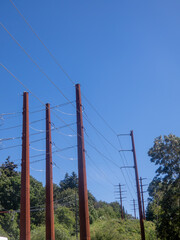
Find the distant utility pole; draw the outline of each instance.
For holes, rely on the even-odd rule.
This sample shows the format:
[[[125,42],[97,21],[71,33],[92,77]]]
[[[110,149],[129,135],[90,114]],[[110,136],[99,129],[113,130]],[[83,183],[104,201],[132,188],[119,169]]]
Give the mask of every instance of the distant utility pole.
[[[51,133],[51,129],[50,110],[50,104],[47,103],[46,106],[46,240],[55,240],[54,221],[54,214],[53,195],[53,182],[52,163],[52,150]]]
[[[134,211],[134,216],[136,220],[136,210],[135,199],[133,199],[133,203]]]
[[[137,162],[135,148],[134,137],[133,132],[132,130],[130,134],[131,136],[132,144],[132,148],[134,160],[135,176],[136,180],[137,192],[138,201],[139,211],[140,222],[141,232],[141,239],[144,240],[145,240],[144,222],[143,221],[142,207],[141,202],[140,187],[139,182],[138,171]]]
[[[117,198],[116,199],[120,200],[121,216],[121,219],[124,219],[123,211],[123,207],[122,200],[124,198],[126,198],[122,196],[123,192],[127,192],[126,191],[122,191],[122,187],[125,185],[119,184],[120,185],[115,185],[115,187],[118,187],[118,191],[116,191],[114,192],[120,196]]]
[[[122,199],[122,194],[121,190],[122,192],[121,185],[120,183],[119,185],[120,198],[121,210],[121,219],[124,219],[123,212]]]
[[[122,199],[127,198],[122,196],[124,194],[122,193],[127,191],[123,191],[122,192],[122,187],[125,186],[119,183],[119,185],[115,185],[115,187],[118,187],[118,191],[114,191],[116,192],[114,193],[119,195],[118,199],[117,197],[116,199],[120,200],[121,215],[121,219],[124,219],[123,208]]]
[[[80,240],[90,240],[90,231],[89,218],[88,199],[87,186],[86,171],[85,156],[84,137],[83,124],[82,109],[81,98],[80,85],[76,84],[76,103],[77,123],[77,132],[78,152],[78,167],[79,187],[79,206],[80,226]]]
[[[21,192],[20,211],[20,240],[30,240],[30,186],[29,165],[29,109],[28,92],[24,92],[23,95],[23,123],[22,144],[22,154],[21,175]]]
[[[142,178],[140,177],[141,193],[141,195],[143,210],[143,219],[146,220],[145,211],[144,203],[144,199],[143,192],[144,194],[143,189]]]

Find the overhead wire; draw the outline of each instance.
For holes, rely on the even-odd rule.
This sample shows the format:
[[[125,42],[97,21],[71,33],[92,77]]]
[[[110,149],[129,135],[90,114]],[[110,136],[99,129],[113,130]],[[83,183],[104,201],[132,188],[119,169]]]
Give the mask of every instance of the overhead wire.
[[[13,6],[20,15],[22,18],[26,23],[31,30],[39,40],[42,44],[49,54],[53,59],[54,61],[60,68],[64,73],[66,76],[71,82],[75,87],[75,82],[71,79],[69,75],[59,63],[55,57],[52,53],[40,38],[32,27],[28,22],[21,12],[18,9],[12,1],[13,0],[9,0]],[[87,97],[82,94],[82,95],[88,103],[93,109],[96,113],[103,121],[114,134],[116,135],[116,132],[114,130],[102,116],[90,102],[87,98]],[[103,138],[105,137],[99,132],[100,131],[96,129]],[[113,147],[114,149],[114,147],[108,139],[106,139]]]
[[[41,43],[52,58],[56,64],[62,71],[66,76],[71,83],[72,83],[74,87],[75,85],[75,83],[69,75],[58,61],[57,59],[49,49],[39,36],[33,28],[29,23],[24,16],[16,6],[13,2],[12,0],[9,0],[18,13],[25,22],[30,29],[37,38]],[[115,131],[102,116],[90,102],[84,94],[82,94],[82,95],[88,103],[96,113],[108,127],[116,136],[118,134]]]
[[[132,195],[129,185],[123,172],[121,168],[118,166],[120,169],[122,173],[122,174],[127,186],[131,196],[132,196]],[[130,181],[131,185],[133,186],[132,181],[131,183],[131,179]],[[119,181],[119,178],[116,179]],[[116,176],[114,173],[112,174]],[[133,189],[135,188],[131,188]],[[89,137],[89,136],[88,135],[88,137]],[[110,169],[111,169],[111,168],[110,167]]]
[[[76,158],[63,156],[57,153],[55,153],[55,155],[63,159],[73,161],[78,159]]]
[[[3,28],[9,35],[13,40],[21,49],[33,63],[39,70],[51,83],[61,94],[68,102],[69,100],[66,96],[61,90],[51,79],[44,71],[36,62],[28,53],[20,44],[7,29],[1,22],[0,24]]]
[[[24,88],[29,91],[32,95],[33,96],[45,106],[45,105],[36,95],[32,93],[32,91],[28,88],[17,78],[2,64],[0,63],[1,66],[9,73],[10,73],[10,75],[22,85],[23,85]],[[106,156],[94,146],[95,145],[90,143],[86,140],[85,140],[89,145],[90,146],[97,152],[106,159],[112,163],[117,167],[119,168],[119,166],[113,161]],[[58,115],[54,113],[54,114],[61,122],[66,123],[65,121],[61,119]],[[68,127],[74,131],[69,125]],[[32,134],[35,135],[40,133],[34,133],[36,134]]]
[[[3,24],[1,24],[2,26],[5,30],[16,43],[24,52],[28,57],[38,68],[49,81],[56,87],[63,97],[70,102],[70,101],[64,94],[60,89],[50,78],[43,70],[32,58],[27,52],[10,33],[5,27]],[[109,144],[116,150],[118,150],[103,134],[91,123],[87,117],[85,117],[85,118],[92,127],[97,131],[100,136],[101,134],[101,137],[105,139],[108,144]],[[101,152],[95,147],[93,147],[99,154]],[[103,155],[105,154],[101,153],[102,156],[105,156]],[[72,105],[75,107],[73,103]],[[90,144],[91,146],[92,147],[92,144]],[[107,160],[107,157],[106,158]]]
[[[108,170],[109,168],[112,173],[114,177],[115,176],[119,182],[119,179],[111,168],[112,167],[108,166]],[[87,136],[91,144],[92,144],[92,140],[91,139],[87,134],[86,130],[84,129]],[[104,159],[104,155],[103,153],[103,157]],[[110,158],[108,157],[108,159],[112,159]],[[86,153],[87,155],[87,150]],[[85,142],[87,142],[86,140]],[[106,158],[106,160],[107,160],[107,159]],[[108,162],[109,162],[109,161],[108,160]]]
[[[5,30],[18,45],[25,53],[38,68],[46,77],[59,91],[65,98],[69,101],[69,100],[63,93],[59,88],[48,76],[40,67],[32,58],[25,50],[17,41],[8,31],[2,23],[1,24],[1,25]],[[102,137],[116,150],[118,150],[102,133],[91,123],[87,117],[85,118],[89,123],[98,133]],[[8,71],[6,67],[5,66],[1,64],[5,69],[6,70]],[[13,76],[11,72],[10,74],[17,80],[14,75]],[[21,85],[22,85],[26,88],[24,84],[21,83]],[[96,148],[95,148],[97,152],[101,153],[96,149]],[[32,93],[32,92],[28,90],[30,89],[27,90]],[[43,102],[41,101],[40,101],[41,103]]]
[[[61,94],[69,103],[70,101],[65,95],[62,91],[51,79],[43,70],[33,59],[27,52],[19,43],[5,27],[2,23],[0,23],[1,25],[4,29],[9,35],[23,51],[33,63],[37,66],[41,73],[43,73],[43,74],[53,85]],[[101,137],[105,139],[105,140],[109,145],[117,151],[118,151],[118,148],[113,145],[97,128],[91,123],[87,117],[84,117],[93,128],[97,131],[100,136],[101,134]],[[75,105],[73,104],[72,105],[75,109]]]
[[[15,148],[23,145],[20,144],[19,145],[9,146],[4,148],[0,148],[0,151],[12,148]]]
[[[59,63],[55,57],[52,53],[40,38],[33,28],[32,27],[28,22],[24,16],[15,5],[12,1],[13,0],[9,0],[13,6],[22,18],[26,23],[31,30],[42,44],[48,52],[55,62],[60,68],[75,87],[75,82],[71,79],[69,75]],[[99,113],[89,101],[85,96],[83,96],[86,100],[88,103],[94,110],[98,115],[106,124],[113,132],[115,135],[116,133],[112,128],[107,122]],[[105,135],[103,135],[89,122],[92,126],[92,127],[96,129],[101,136],[114,148],[114,147],[108,139],[103,136]],[[60,91],[62,95],[62,92],[54,83],[54,82],[49,79],[51,82],[56,88],[60,90]],[[3,27],[9,34],[12,38],[14,37],[7,31],[7,30],[4,26]],[[21,47],[15,39],[14,39],[19,46],[20,46],[23,51],[25,51],[24,48]],[[68,101],[69,101],[64,94],[63,95]],[[40,71],[42,69],[38,67]],[[116,150],[118,149],[116,148],[115,148]],[[28,55],[30,56],[29,53]],[[33,62],[35,63],[34,60]],[[36,65],[37,67],[37,64]]]
[[[6,128],[0,128],[0,131],[7,130],[5,131],[12,129],[20,127],[22,127],[22,124],[21,124],[19,125],[18,125]]]
[[[10,73],[10,75],[16,79],[22,86],[23,84],[23,87],[29,91],[32,95],[44,105],[45,105],[37,96],[33,94],[31,90],[28,88],[18,79],[2,64],[1,65],[6,71]],[[97,152],[106,159],[112,163],[117,167],[119,167],[116,163],[107,157],[94,146],[86,140],[86,141],[92,148],[96,150],[96,152]],[[55,114],[57,118],[58,118],[65,123],[65,121],[60,118]],[[112,145],[111,143],[110,145]],[[124,177],[124,174],[123,175]]]
[[[92,158],[92,156],[91,158],[87,152],[86,151],[86,156],[90,159],[94,166],[95,166],[94,169],[96,169],[97,172],[97,168],[99,172],[104,176],[108,183],[111,183],[109,184],[114,185],[110,179],[108,179],[108,178],[104,172],[104,171],[101,170],[103,169],[100,169]]]
[[[71,82],[75,87],[75,84],[68,74],[58,62],[56,58],[55,57],[48,48],[45,44],[40,38],[33,28],[32,27],[28,22],[21,12],[20,12],[13,2],[12,0],[9,0],[13,6],[17,11],[26,23],[31,30],[39,40],[47,51],[48,51],[49,55],[52,57],[55,62],[60,68],[66,76]]]
[[[133,184],[129,175],[129,172],[133,180],[133,177],[130,171],[128,171],[125,165],[124,160],[125,159],[126,161],[127,166],[128,166],[128,162],[126,158],[125,157],[125,156],[124,154],[124,159],[122,157],[120,151],[119,154],[123,162],[123,164],[125,168],[125,170],[127,174],[127,176],[132,187],[132,188],[134,191],[135,192],[133,185]],[[119,143],[122,149],[122,147],[121,142],[119,142]],[[122,167],[121,170],[123,173]]]

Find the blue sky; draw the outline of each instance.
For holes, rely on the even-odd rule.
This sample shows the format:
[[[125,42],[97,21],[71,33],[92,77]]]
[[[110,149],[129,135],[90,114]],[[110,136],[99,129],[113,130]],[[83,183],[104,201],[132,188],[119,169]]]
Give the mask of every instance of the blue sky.
[[[54,0],[50,2],[46,0],[32,1],[13,0],[14,3],[59,62],[75,82],[81,84],[82,93],[112,127],[116,133],[129,133],[132,128],[134,132],[139,172],[139,176],[146,177],[145,183],[149,183],[154,176],[156,167],[151,163],[147,153],[155,137],[172,133],[179,136],[180,132],[179,122],[180,116],[179,104],[180,74],[180,33],[179,29],[180,21],[180,4],[179,0],[169,1],[164,0],[154,1],[134,1],[130,0],[112,1],[103,0],[91,1]],[[86,158],[88,187],[98,200],[115,201],[113,185],[124,184],[126,192],[125,208],[130,212],[130,200],[136,198],[134,176],[133,170],[129,169],[121,171],[117,166],[113,165],[109,158],[119,166],[132,165],[132,154],[125,152],[125,159],[97,133],[84,118],[85,136],[85,146],[88,154]],[[2,0],[0,4],[1,22],[20,44],[62,91],[70,101],[75,101],[75,90],[72,84],[58,67],[9,1]],[[1,26],[0,31],[0,61],[5,66],[37,96],[45,103],[49,102],[52,106],[68,102],[29,59],[21,49]],[[1,113],[16,113],[22,111],[22,94],[25,89],[8,73],[0,66],[1,89],[0,93]],[[58,183],[64,176],[66,172],[77,171],[77,153],[75,147],[70,150],[57,154],[53,154],[53,160],[59,168],[54,165],[54,182]],[[97,115],[88,103],[82,96],[85,117],[118,149],[120,149],[117,137]],[[52,114],[52,121],[56,127],[64,125],[61,120],[73,124],[76,120],[74,103],[56,108]],[[68,128],[61,129],[52,133],[53,141],[60,149],[76,145],[76,138],[63,135],[74,135],[77,127],[72,124],[72,129]],[[21,157],[21,146],[8,149],[4,148],[22,144],[20,139],[1,142],[1,163],[9,155],[18,162]],[[22,118],[21,114],[3,115],[1,129],[21,124]],[[31,174],[44,183],[45,177],[45,162],[43,161],[31,164]],[[31,143],[30,156],[44,153],[33,149],[45,150],[45,141]],[[1,138],[21,136],[21,126],[7,131],[2,130]],[[45,108],[30,93],[30,111],[41,110]],[[31,125],[30,134],[34,133],[45,128],[44,120]],[[30,114],[30,122],[44,118],[44,111]],[[123,148],[131,148],[129,137],[120,137]],[[30,142],[44,137],[43,132],[38,135],[31,135]],[[107,157],[105,158],[87,143],[91,142]],[[73,115],[65,115],[61,112],[69,113]],[[75,160],[69,160],[65,158],[72,158]],[[34,161],[40,159],[35,157]]]

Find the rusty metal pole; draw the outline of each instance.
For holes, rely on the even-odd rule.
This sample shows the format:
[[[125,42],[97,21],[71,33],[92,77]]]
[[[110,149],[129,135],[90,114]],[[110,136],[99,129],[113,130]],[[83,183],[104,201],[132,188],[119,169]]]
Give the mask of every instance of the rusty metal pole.
[[[133,199],[133,203],[134,211],[134,216],[136,220],[136,212],[135,199]]]
[[[119,184],[120,200],[121,208],[121,219],[123,220],[124,219],[123,212],[122,199],[122,193],[121,188],[121,184]]]
[[[53,195],[53,182],[52,163],[52,153],[51,134],[51,129],[50,110],[50,104],[47,103],[46,106],[46,240],[55,240],[54,220],[54,214]]]
[[[143,191],[142,178],[140,177],[141,193],[142,202],[143,212],[143,219],[146,220],[145,212],[144,201]]]
[[[85,157],[84,136],[83,128],[82,107],[81,100],[80,85],[76,83],[76,103],[77,123],[77,132],[78,152],[78,167],[79,187],[79,206],[80,226],[80,240],[90,240],[90,230],[89,219],[88,198],[87,187],[86,170]]]
[[[133,131],[131,131],[130,136],[131,134],[132,144],[132,148],[134,160],[135,176],[136,180],[137,192],[138,201],[139,211],[140,222],[141,232],[141,239],[144,240],[145,240],[145,234],[144,225],[143,218],[142,209],[141,200],[140,189],[139,182],[138,171],[137,162],[135,148],[134,138]]]
[[[76,224],[75,228],[76,238],[78,240],[78,217],[77,204],[77,191],[75,188],[75,218]]]
[[[29,109],[28,92],[24,92],[23,95],[23,123],[22,144],[22,154],[21,175],[21,187],[20,216],[20,240],[30,240],[30,185],[29,164]]]

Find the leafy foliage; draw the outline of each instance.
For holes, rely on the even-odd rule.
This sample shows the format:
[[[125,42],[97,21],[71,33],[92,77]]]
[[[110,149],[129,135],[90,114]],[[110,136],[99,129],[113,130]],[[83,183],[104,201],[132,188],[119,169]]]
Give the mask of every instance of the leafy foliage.
[[[20,207],[20,188],[21,178],[19,173],[15,170],[17,167],[14,163],[9,161],[9,159],[8,157],[4,164],[2,164],[2,166],[0,170],[0,204],[2,209],[4,210],[8,209],[9,210],[13,210],[11,209],[18,210]]]
[[[2,227],[5,232],[7,232],[11,240],[15,240],[19,238],[19,229],[17,221],[18,217],[18,214],[16,212],[12,211],[8,212],[10,213],[5,213],[5,214],[0,216],[0,222]]]
[[[155,221],[158,235],[160,238],[166,240],[180,239],[179,224],[179,220],[180,208],[179,204],[180,190],[180,173],[179,169],[180,157],[180,138],[170,134],[169,136],[160,137],[156,138],[154,142],[154,146],[150,149],[148,153],[151,158],[151,162],[154,162],[159,167],[156,171],[156,176],[150,184],[148,189],[150,197],[148,206],[147,211],[147,219]]]
[[[45,206],[45,190],[41,182],[38,181],[31,176],[30,179],[30,200],[31,208],[34,209],[38,208],[43,209]],[[42,211],[31,211],[31,229],[38,225],[40,225],[43,223],[45,223],[45,213],[42,209]]]
[[[67,240],[71,239],[73,240],[73,239],[70,235],[67,229],[65,229],[62,225],[58,224],[55,224],[55,239],[58,240]],[[40,226],[35,229],[31,232],[31,239],[34,240],[45,240],[45,226],[43,225],[41,226]]]
[[[69,188],[72,189],[76,188],[76,190],[78,186],[77,183],[77,176],[75,172],[72,172],[72,174],[70,177],[67,172],[65,175],[65,176],[64,180],[61,181],[59,185],[60,185],[60,191],[63,191]]]
[[[69,230],[70,235],[71,234],[75,233],[75,216],[73,212],[68,208],[63,206],[60,206],[56,209],[55,214],[56,218],[56,222],[57,222],[62,225],[68,230]]]
[[[110,219],[106,219],[100,220],[99,218],[91,227],[91,240],[139,240],[140,238],[140,234],[139,221],[137,220],[126,220]],[[145,227],[146,236],[146,240],[153,240],[157,239],[155,235],[155,228],[154,224],[150,222],[146,222]]]
[[[79,215],[78,192],[77,185],[78,179],[76,174],[72,172],[72,175],[66,174],[64,180],[61,181],[59,185],[54,184],[54,197],[55,219],[55,230],[56,240],[70,240],[76,239],[75,234],[77,229],[79,235]],[[114,202],[109,204],[102,201],[97,201],[93,195],[88,190],[89,217],[90,219],[92,239],[121,239],[121,236],[134,236],[135,240],[140,238],[139,224],[137,224],[137,229],[133,229],[133,222],[120,221],[120,207],[118,203]],[[0,182],[0,199],[1,209],[13,210],[9,213],[0,215],[0,231],[4,236],[8,235],[9,239],[12,240],[19,239],[19,213],[12,211],[20,209],[20,191],[21,177],[20,173],[16,171],[16,165],[8,159],[1,169]],[[32,177],[30,177],[30,195],[31,209],[36,211],[31,211],[31,239],[36,240],[45,240],[45,213],[44,209],[45,205],[45,189],[42,184]],[[153,233],[154,229],[150,227]],[[128,239],[134,239],[129,237]],[[76,224],[76,219],[77,221],[77,227]]]

